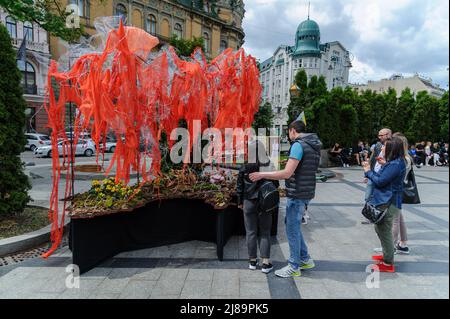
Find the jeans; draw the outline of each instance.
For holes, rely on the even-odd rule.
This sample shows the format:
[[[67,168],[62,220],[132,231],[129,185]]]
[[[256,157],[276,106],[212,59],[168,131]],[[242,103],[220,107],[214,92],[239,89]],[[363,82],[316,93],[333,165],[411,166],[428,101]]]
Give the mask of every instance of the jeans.
[[[260,255],[261,258],[270,258],[271,238],[272,214],[259,212],[257,208],[257,200],[244,200],[243,207],[245,228],[246,230],[246,240],[248,249],[249,259],[257,259],[257,247],[259,243]]]
[[[287,198],[286,215],[285,219],[286,231],[290,252],[290,256],[287,262],[296,270],[302,263],[306,263],[310,258],[308,253],[308,249],[302,234],[301,227],[301,220],[305,209],[305,205],[308,205],[309,200],[303,200],[299,199]]]
[[[402,211],[400,210],[399,214],[397,215],[393,221],[393,233],[394,243],[397,243],[400,239],[400,241],[405,242],[407,241],[407,230]]]
[[[395,205],[391,204],[385,216],[381,222],[375,225],[375,230],[380,240],[383,252],[383,261],[388,264],[393,264],[394,260],[394,254],[395,250],[394,247],[393,226],[393,222],[397,217],[400,211]]]

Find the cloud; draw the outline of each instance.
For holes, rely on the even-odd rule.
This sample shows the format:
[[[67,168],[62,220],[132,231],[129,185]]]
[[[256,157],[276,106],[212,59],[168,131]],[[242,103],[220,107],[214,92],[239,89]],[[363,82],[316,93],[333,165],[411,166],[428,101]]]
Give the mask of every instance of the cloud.
[[[322,42],[339,40],[354,56],[353,67],[350,72],[350,82],[362,82],[383,78],[395,73],[410,75],[416,72],[429,77],[444,88],[448,88],[449,42],[449,4],[447,0],[364,0],[312,0],[311,5],[311,17],[320,25]],[[307,1],[291,0],[245,0],[246,13],[243,24],[244,30],[246,34],[244,48],[251,54],[262,61],[270,57],[280,44],[293,45],[297,25],[307,17]]]

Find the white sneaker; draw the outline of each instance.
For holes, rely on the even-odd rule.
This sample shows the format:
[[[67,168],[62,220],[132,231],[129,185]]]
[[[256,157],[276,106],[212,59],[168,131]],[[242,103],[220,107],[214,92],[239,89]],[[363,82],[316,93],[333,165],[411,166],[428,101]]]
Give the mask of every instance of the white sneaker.
[[[381,253],[383,251],[381,247],[376,247],[378,248],[374,248],[373,251],[377,253]]]
[[[297,277],[301,276],[301,272],[300,269],[294,269],[289,263],[288,265],[274,272],[276,276],[284,278]]]
[[[299,268],[302,270],[309,269],[311,269],[315,267],[315,264],[313,259],[311,258],[306,262],[302,262]]]

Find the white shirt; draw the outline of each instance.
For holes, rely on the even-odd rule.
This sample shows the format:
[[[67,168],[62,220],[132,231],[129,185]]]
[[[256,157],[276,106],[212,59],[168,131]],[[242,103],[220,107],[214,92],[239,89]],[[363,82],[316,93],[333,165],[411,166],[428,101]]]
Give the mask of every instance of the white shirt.
[[[379,162],[378,159],[375,164],[374,171],[377,173],[381,170],[382,166]],[[384,156],[383,152],[379,152],[381,153],[377,156],[383,158],[384,158]]]

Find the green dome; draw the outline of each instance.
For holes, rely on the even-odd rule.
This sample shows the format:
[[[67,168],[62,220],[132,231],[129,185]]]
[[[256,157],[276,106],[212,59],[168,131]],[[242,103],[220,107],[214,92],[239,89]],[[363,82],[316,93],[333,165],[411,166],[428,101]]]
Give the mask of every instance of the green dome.
[[[309,19],[300,23],[297,29],[296,35],[294,55],[311,56],[320,56],[320,30],[319,25],[314,21]]]
[[[307,32],[305,33],[313,32],[318,33],[320,36],[320,29],[318,24],[313,20],[308,19],[300,23],[297,29],[297,32]]]

